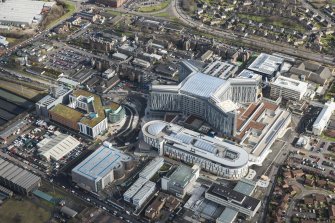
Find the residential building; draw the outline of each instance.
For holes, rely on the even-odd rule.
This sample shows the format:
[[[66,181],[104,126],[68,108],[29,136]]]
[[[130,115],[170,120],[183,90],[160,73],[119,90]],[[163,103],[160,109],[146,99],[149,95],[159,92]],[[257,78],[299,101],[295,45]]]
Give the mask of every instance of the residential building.
[[[200,164],[200,168],[204,170],[225,178],[234,179],[239,179],[247,174],[249,161],[249,154],[241,147],[222,141],[218,139],[209,137],[182,127],[178,125],[157,120],[151,121],[143,125],[142,131],[145,142],[157,150],[161,156],[166,156],[192,164]]]
[[[22,195],[26,195],[40,186],[41,182],[41,178],[40,177],[33,174],[28,171],[17,166],[1,158],[0,159],[0,185]]]
[[[271,83],[271,90],[270,94],[272,98],[276,99],[279,97],[281,97],[288,100],[292,100],[297,101],[302,100],[308,89],[308,83],[282,76],[279,76],[276,80]]]
[[[80,187],[84,189],[89,191],[98,192],[104,189],[107,185],[115,180],[123,177],[125,173],[133,168],[133,159],[129,156],[111,146],[111,144],[105,141],[101,147],[100,147],[94,152],[74,168],[72,170],[72,181],[76,183]]]
[[[196,180],[199,176],[200,172],[200,170],[199,166],[195,165],[191,168],[187,166],[183,165],[179,165],[175,171],[169,176],[168,177],[164,176],[161,180],[161,189],[169,192],[177,197],[182,198],[186,195],[186,193],[190,192]]]
[[[335,109],[335,103],[332,101],[328,101],[328,102],[324,104],[324,106],[322,110],[319,114],[317,118],[313,124],[313,126],[312,130],[314,135],[321,135],[324,130],[328,124],[329,121]]]

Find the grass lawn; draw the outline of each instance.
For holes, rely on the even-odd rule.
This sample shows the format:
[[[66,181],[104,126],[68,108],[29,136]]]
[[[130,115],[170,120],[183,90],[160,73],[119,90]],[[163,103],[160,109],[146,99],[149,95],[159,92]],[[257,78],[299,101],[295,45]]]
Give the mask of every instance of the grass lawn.
[[[106,9],[106,12],[111,15],[114,16],[122,15],[122,13],[120,12],[109,9]]]
[[[9,223],[40,223],[47,222],[51,216],[51,213],[43,208],[39,207],[31,201],[27,200],[18,201],[18,200],[11,199],[6,201],[5,200],[4,204],[0,207],[0,222]]]
[[[139,8],[138,11],[141,12],[145,12],[147,13],[152,12],[159,11],[165,8],[170,4],[171,0],[165,0],[165,1],[159,4],[154,5],[150,6],[144,6]]]
[[[169,17],[170,15],[166,12],[161,12],[159,13],[153,14],[153,16],[158,17]]]

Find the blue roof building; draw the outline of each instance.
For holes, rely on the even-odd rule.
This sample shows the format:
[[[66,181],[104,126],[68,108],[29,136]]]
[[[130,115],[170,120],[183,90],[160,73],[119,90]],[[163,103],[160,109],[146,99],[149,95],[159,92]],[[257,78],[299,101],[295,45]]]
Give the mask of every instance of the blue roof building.
[[[123,152],[112,147],[110,143],[104,141],[103,145],[94,152],[88,157],[75,167],[72,171],[72,180],[80,187],[89,191],[98,192],[106,187],[107,184],[113,182],[114,179],[120,178],[124,176],[125,171],[132,169],[132,158],[128,155],[123,153]]]

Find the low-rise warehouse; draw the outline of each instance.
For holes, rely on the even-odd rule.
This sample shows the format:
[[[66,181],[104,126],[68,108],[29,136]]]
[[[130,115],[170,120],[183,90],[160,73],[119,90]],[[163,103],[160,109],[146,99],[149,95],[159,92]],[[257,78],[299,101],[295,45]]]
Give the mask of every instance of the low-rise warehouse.
[[[1,185],[20,194],[26,195],[32,191],[33,190],[39,187],[41,182],[41,178],[40,177],[33,174],[28,171],[21,168],[5,160],[0,158],[0,185]]]
[[[64,134],[60,134],[52,138],[47,138],[41,141],[38,145],[39,148],[40,146],[39,152],[42,157],[49,161],[51,159],[57,161],[61,159],[61,158],[65,156],[73,150],[78,146],[80,145],[80,142],[73,137],[69,135]]]

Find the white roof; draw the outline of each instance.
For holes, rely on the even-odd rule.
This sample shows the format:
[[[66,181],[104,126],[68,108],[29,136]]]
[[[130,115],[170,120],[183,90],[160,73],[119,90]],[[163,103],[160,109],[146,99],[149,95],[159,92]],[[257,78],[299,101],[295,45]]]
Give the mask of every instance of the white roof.
[[[306,92],[308,87],[308,83],[304,82],[294,79],[282,76],[280,76],[271,84],[277,86],[284,88],[290,89],[296,91],[300,91],[298,92],[304,93]]]
[[[315,121],[313,125],[313,128],[318,128],[322,130],[327,124],[331,116],[335,109],[335,103],[333,102],[327,102],[324,106],[322,110]]]
[[[163,166],[164,162],[164,158],[160,157],[157,157],[151,161],[139,174],[139,177],[142,177],[148,179],[148,180],[152,178],[157,171]]]
[[[137,179],[132,185],[124,194],[124,198],[128,200],[129,202],[130,200],[142,187],[148,180],[145,178],[141,177]]]
[[[54,160],[58,160],[60,159],[66,155],[74,149],[81,143],[70,135],[62,134],[60,134],[56,136],[57,137],[42,140],[38,145],[42,147],[39,150],[40,155],[44,156],[48,161],[50,158]]]
[[[218,89],[229,86],[229,83],[224,80],[220,78],[214,77],[201,73],[196,73],[194,74],[189,76],[182,82],[180,90],[182,93],[203,98],[210,98]]]
[[[249,155],[242,147],[225,142],[218,139],[209,137],[201,134],[197,132],[184,128],[178,125],[158,120],[154,120],[146,123],[142,129],[143,134],[149,136],[147,137],[163,140],[167,140],[173,144],[173,146],[182,150],[188,151],[196,155],[212,161],[226,165],[235,168],[247,165],[249,160]],[[161,128],[162,130],[154,136],[147,131],[151,125],[160,125],[164,124],[166,128]]]
[[[54,2],[37,1],[33,0],[8,0],[4,2],[0,2],[0,23],[14,23],[27,24],[31,24],[35,17],[41,13],[44,5],[49,6],[51,6],[56,3]]]
[[[235,67],[235,65],[230,64],[226,62],[219,61],[215,61],[207,65],[203,71],[203,73],[213,76],[223,78],[221,79],[225,79],[229,77],[231,73],[230,73]]]
[[[284,63],[284,59],[280,57],[275,56],[263,53],[262,52],[248,68],[249,69],[258,72],[270,75],[274,73],[275,71],[279,71],[279,67]]]

